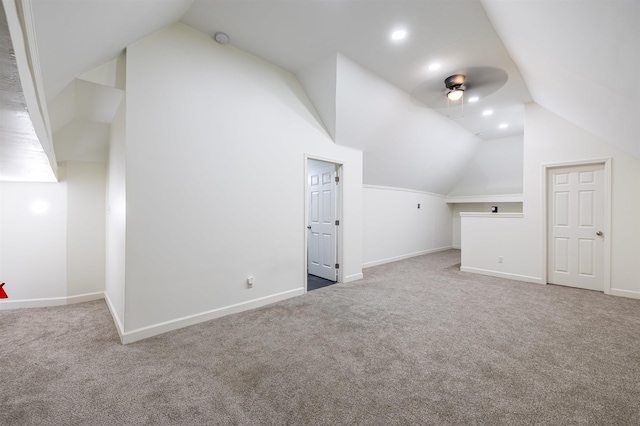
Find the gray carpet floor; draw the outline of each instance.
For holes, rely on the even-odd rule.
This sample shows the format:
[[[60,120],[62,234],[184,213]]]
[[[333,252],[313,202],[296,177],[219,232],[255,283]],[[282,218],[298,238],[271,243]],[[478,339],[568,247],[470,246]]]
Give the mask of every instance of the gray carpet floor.
[[[251,311],[236,314],[124,346],[120,343],[104,301],[60,307],[0,312],[0,425],[561,425],[640,425],[640,301],[608,296],[591,291],[523,283],[459,272],[460,251],[451,250],[366,269],[364,281],[329,286],[296,298]]]

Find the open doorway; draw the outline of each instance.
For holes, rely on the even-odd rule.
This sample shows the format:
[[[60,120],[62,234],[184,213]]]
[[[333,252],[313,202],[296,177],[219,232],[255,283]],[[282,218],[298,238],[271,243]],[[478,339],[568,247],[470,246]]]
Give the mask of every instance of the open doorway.
[[[306,224],[306,255],[307,263],[306,292],[340,282],[340,272],[339,249],[341,240],[340,229],[341,198],[340,193],[340,174],[341,168],[339,164],[311,158],[306,159],[306,204],[305,208]]]

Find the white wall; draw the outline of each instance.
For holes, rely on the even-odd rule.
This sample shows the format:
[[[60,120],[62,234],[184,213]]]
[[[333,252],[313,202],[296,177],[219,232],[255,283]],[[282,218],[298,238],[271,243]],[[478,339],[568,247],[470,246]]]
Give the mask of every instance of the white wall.
[[[64,162],[59,165],[59,175],[62,180],[57,183],[0,183],[0,282],[6,282],[5,289],[10,298],[0,300],[0,309],[57,305],[103,298],[104,288],[104,225],[105,221],[104,204],[105,173],[103,163]],[[47,206],[46,212],[38,213],[33,210],[34,202],[44,202]]]
[[[107,207],[106,230],[106,258],[105,297],[120,333],[124,333],[125,273],[126,233],[126,215],[125,144],[125,126],[126,104],[123,100],[111,125],[109,148],[109,161],[107,167]]]
[[[229,45],[219,45],[208,36],[179,23],[130,46],[127,52],[126,135],[126,248],[125,342],[237,310],[300,294],[304,291],[305,264],[304,171],[306,154],[343,165],[344,195],[344,263],[346,280],[361,278],[362,252],[362,161],[360,152],[335,145],[309,108],[310,102],[295,76]],[[256,278],[253,288],[247,289],[246,279],[250,274]]]
[[[523,182],[523,135],[479,142],[477,149],[462,178],[447,195],[451,196],[488,195],[505,194],[521,194]]]
[[[104,163],[94,163],[70,161],[66,163],[67,189],[67,296],[76,296],[88,293],[105,292],[105,207],[106,169]]]
[[[363,220],[364,232],[364,262],[363,267],[368,267],[445,249],[452,248],[452,221],[451,210],[442,196],[411,190],[365,185],[364,190]]]
[[[497,214],[483,213],[469,213],[475,215],[471,217],[463,216],[461,222],[461,270],[524,281],[542,283],[540,267],[541,255],[541,244],[532,237],[536,227],[521,213],[517,214],[501,213]],[[499,262],[498,257],[502,257],[503,263]]]
[[[462,243],[463,267],[486,273],[502,272],[522,276],[534,281],[546,282],[546,274],[543,270],[543,222],[542,201],[544,196],[543,181],[543,164],[548,164],[608,158],[612,158],[612,215],[611,294],[640,298],[640,272],[637,267],[640,256],[640,191],[638,187],[640,180],[640,162],[634,158],[531,102],[526,108],[524,152],[523,219],[473,218],[462,220]],[[495,258],[503,252],[511,253],[499,267]]]
[[[522,213],[522,202],[496,202],[492,203],[451,203],[453,225],[452,223],[453,234],[452,243],[454,248],[461,248],[461,220],[460,213],[466,212],[491,213],[491,206],[498,206],[498,211],[501,213]]]
[[[6,282],[4,288],[10,299],[0,299],[0,308],[29,306],[24,304],[27,301],[67,297],[66,246],[67,220],[67,186],[64,181],[60,183],[14,183],[0,182],[0,282]],[[41,213],[35,213],[32,207],[38,201],[46,204],[47,210]],[[59,167],[59,176],[64,177],[64,167]]]

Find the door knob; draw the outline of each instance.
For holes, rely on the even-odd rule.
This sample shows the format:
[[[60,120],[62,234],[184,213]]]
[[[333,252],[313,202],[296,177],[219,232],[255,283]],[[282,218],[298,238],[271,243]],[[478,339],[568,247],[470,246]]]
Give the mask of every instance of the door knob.
[[[598,236],[602,236],[603,234],[603,232],[601,231],[597,231],[596,234]]]
[[[310,231],[311,227],[310,224],[309,226],[308,224],[307,229],[309,229]]]

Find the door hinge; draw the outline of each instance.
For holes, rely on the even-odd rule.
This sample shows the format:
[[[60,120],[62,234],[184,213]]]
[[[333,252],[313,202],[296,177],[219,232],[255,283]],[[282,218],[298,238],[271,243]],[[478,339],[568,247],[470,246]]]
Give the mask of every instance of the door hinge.
[[[340,179],[339,176],[336,176],[335,179],[336,184],[338,184]]]
[[[339,269],[340,266],[337,262],[335,265],[335,269]]]
[[[337,225],[335,226],[340,225],[340,221],[339,220],[335,220],[335,225]]]

